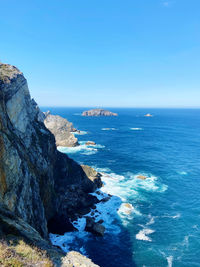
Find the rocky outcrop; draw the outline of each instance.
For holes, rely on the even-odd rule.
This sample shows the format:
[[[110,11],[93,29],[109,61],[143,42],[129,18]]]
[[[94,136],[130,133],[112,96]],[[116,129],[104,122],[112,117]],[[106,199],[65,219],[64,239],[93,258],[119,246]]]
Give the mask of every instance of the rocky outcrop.
[[[82,114],[82,116],[118,116],[118,114],[116,113],[111,112],[107,110],[101,109],[91,109],[93,110],[84,111]]]
[[[96,188],[99,188],[103,186],[103,184],[101,180],[102,175],[91,167],[87,165],[81,165],[81,166],[83,170],[86,174],[89,179],[98,187]]]
[[[38,239],[48,239],[48,226],[50,221],[51,227],[56,227],[56,223],[53,222],[53,218],[63,219],[70,220],[83,209],[88,209],[98,201],[96,197],[88,194],[89,192],[93,192],[98,186],[96,182],[89,178],[83,168],[77,163],[64,154],[56,150],[55,139],[51,132],[45,127],[41,112],[35,102],[30,96],[26,80],[23,75],[16,67],[5,64],[0,64],[0,203],[3,207],[0,211],[0,215],[1,226],[4,225],[0,232],[10,231],[22,236],[26,235],[25,230],[30,231],[30,235]]]
[[[95,221],[94,219],[90,217],[86,217],[86,225],[85,230],[94,234],[98,236],[103,236],[105,231],[105,227],[100,223],[96,222]]]
[[[97,145],[96,144],[96,143],[92,141],[88,141],[84,144],[91,146]]]
[[[79,145],[78,140],[74,135],[72,132],[75,132],[76,130],[73,126],[73,124],[60,116],[56,115],[51,115],[50,112],[46,112],[45,114],[44,112],[45,117],[44,119],[44,123],[47,129],[49,129],[51,133],[55,136],[56,144],[57,146],[72,147],[77,146]]]

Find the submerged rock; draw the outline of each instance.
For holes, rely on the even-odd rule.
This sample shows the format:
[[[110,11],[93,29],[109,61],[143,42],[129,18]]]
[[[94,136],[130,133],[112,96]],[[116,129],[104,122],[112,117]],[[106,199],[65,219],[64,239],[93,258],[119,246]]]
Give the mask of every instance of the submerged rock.
[[[73,126],[73,124],[60,116],[56,115],[51,115],[50,112],[46,112],[45,115],[44,123],[47,129],[49,129],[54,136],[55,136],[56,144],[57,146],[70,147],[74,147],[79,145],[78,140],[74,135],[72,132],[76,132],[76,130]]]
[[[90,217],[86,217],[86,225],[85,230],[94,234],[98,236],[104,236],[105,228],[101,223],[95,222],[95,220],[94,219]]]
[[[107,110],[101,109],[91,109],[93,110],[84,111],[82,114],[82,116],[118,116],[118,114],[116,113],[111,112]]]

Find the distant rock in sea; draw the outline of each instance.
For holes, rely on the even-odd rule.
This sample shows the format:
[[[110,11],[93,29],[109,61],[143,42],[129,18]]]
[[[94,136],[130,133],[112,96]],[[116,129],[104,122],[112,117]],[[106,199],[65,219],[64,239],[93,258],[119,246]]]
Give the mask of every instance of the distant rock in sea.
[[[93,110],[84,111],[82,114],[82,116],[118,116],[118,114],[116,113],[114,113],[110,111],[102,109],[91,109]]]
[[[77,130],[74,128],[72,123],[65,119],[60,116],[56,115],[51,115],[49,111],[44,113],[45,119],[44,118],[44,123],[47,129],[49,129],[54,136],[55,136],[56,144],[58,146],[70,147],[74,147],[79,145],[78,140],[74,135],[72,132],[76,132]]]
[[[148,113],[143,116],[147,117],[152,117],[153,115],[149,113]]]

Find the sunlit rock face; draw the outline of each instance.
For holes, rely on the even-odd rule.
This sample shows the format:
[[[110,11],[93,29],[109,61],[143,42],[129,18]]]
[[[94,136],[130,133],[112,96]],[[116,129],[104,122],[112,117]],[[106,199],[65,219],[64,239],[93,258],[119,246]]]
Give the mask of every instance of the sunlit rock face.
[[[93,199],[87,195],[91,192],[97,188],[96,184],[88,178],[81,166],[63,154],[57,151],[54,136],[45,126],[42,118],[42,114],[34,100],[30,98],[27,82],[23,75],[16,67],[5,64],[0,64],[0,203],[4,204],[8,209],[33,227],[44,237],[48,236],[47,222],[54,216],[72,216],[81,206],[86,207],[93,204]]]
[[[52,115],[48,112],[45,117],[44,122],[45,125],[51,132],[55,137],[56,143],[57,146],[70,147],[74,147],[79,145],[78,140],[74,135],[72,132],[74,129],[73,124],[64,118],[63,118],[60,116],[56,115]]]

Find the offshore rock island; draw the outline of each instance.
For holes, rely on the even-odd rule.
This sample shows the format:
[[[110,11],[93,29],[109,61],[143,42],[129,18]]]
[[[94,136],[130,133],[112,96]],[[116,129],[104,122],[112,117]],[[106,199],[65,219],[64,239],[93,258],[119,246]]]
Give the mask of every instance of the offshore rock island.
[[[97,198],[89,193],[93,192],[102,185],[100,175],[88,166],[81,166],[76,162],[57,150],[54,136],[45,126],[43,122],[44,117],[36,103],[30,96],[28,88],[27,82],[23,75],[16,67],[6,64],[0,64],[0,241],[0,250],[6,253],[0,255],[0,266],[81,266],[92,267],[97,266],[84,256],[77,252],[71,252],[66,255],[59,249],[51,245],[48,236],[50,232],[59,233],[76,230],[71,223],[72,220],[92,207],[99,202]],[[88,219],[87,229],[92,232],[97,231],[102,235],[104,230],[100,223],[98,224]],[[35,257],[27,258],[22,254],[18,253],[19,249],[29,251],[29,253],[35,255]],[[12,256],[6,257],[7,253]]]
[[[102,109],[90,109],[92,110],[84,111],[82,114],[82,116],[92,116],[96,117],[103,116],[118,116],[118,114],[116,113],[114,113],[110,111]]]

